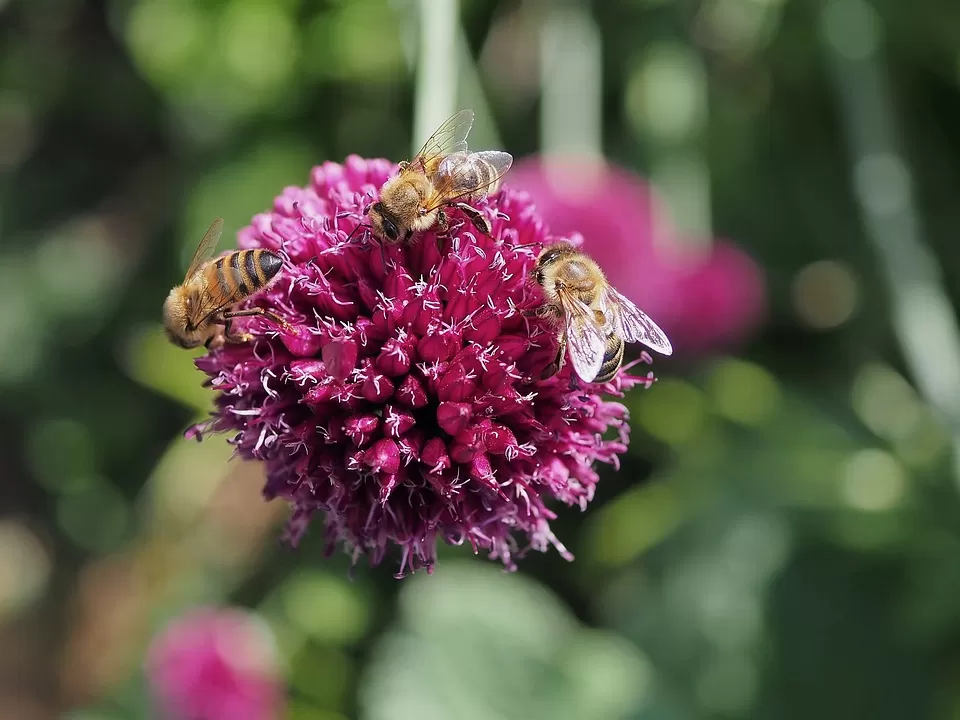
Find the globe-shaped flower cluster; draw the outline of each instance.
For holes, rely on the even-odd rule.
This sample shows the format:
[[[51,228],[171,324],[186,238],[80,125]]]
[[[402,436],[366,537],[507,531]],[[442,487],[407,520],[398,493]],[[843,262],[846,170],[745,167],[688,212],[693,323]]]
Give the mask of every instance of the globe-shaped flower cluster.
[[[624,370],[604,385],[582,383],[567,364],[560,373],[543,381],[541,373],[557,353],[556,331],[534,315],[543,297],[528,275],[543,244],[554,241],[527,195],[506,187],[477,205],[491,223],[491,237],[480,235],[459,211],[451,210],[448,230],[421,233],[410,246],[385,246],[361,227],[365,210],[397,167],[388,161],[349,156],[343,165],[328,162],[314,169],[308,188],[286,187],[269,213],[259,214],[239,235],[240,248],[267,248],[281,254],[285,264],[276,282],[246,303],[270,309],[290,323],[283,329],[259,317],[235,321],[236,329],[254,334],[253,342],[223,346],[196,360],[217,395],[214,418],[188,432],[227,431],[240,456],[266,464],[266,497],[283,497],[294,506],[286,535],[295,545],[315,517],[325,523],[328,553],[343,543],[356,560],[365,554],[377,565],[394,545],[399,548],[399,574],[434,566],[438,539],[453,544],[468,543],[513,569],[516,558],[529,548],[543,551],[552,545],[566,558],[571,556],[550,530],[554,502],[585,508],[595,493],[597,461],[616,465],[628,442],[627,410],[622,404],[602,398],[654,380],[651,372],[635,377]]]

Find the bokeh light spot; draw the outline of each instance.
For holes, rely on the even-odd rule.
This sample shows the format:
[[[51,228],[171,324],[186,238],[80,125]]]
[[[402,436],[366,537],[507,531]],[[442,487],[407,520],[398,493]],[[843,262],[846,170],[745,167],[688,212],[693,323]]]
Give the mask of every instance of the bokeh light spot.
[[[47,316],[53,320],[69,320],[59,334],[75,332],[80,321],[98,319],[106,304],[112,299],[122,266],[121,261],[110,241],[107,227],[102,219],[92,216],[74,219],[40,242],[36,249],[34,269],[41,291],[38,295]]]
[[[652,689],[654,672],[649,660],[619,636],[613,633],[593,631],[576,634],[564,652],[563,663],[570,682],[579,686],[583,695],[582,706],[585,712],[584,716],[610,718],[627,717],[647,703]]]
[[[854,168],[855,187],[864,205],[879,215],[890,215],[903,210],[909,202],[910,173],[903,159],[892,153],[874,153],[865,156],[857,162]]]
[[[638,420],[650,434],[670,444],[681,444],[695,437],[703,427],[706,418],[704,397],[701,392],[693,385],[677,380],[661,379],[649,390],[645,393],[639,405]]]
[[[841,489],[843,497],[849,505],[856,509],[866,511],[881,511],[891,509],[901,501],[906,490],[906,475],[900,463],[890,454],[878,449],[866,449],[857,452],[850,457],[844,468]]]
[[[85,483],[75,480],[94,473],[98,467],[94,437],[87,426],[70,418],[59,417],[40,420],[31,429],[27,437],[26,452],[30,468],[41,483],[50,490],[58,492],[75,489]]]
[[[64,534],[81,549],[91,552],[103,552],[115,547],[123,540],[130,525],[130,508],[125,498],[113,484],[102,478],[97,478],[73,492],[61,494],[57,506],[57,519]]]
[[[847,264],[831,260],[823,260],[808,265],[798,272],[792,285],[792,299],[796,313],[805,324],[816,329],[829,329],[837,327],[848,321],[853,315],[857,308],[859,294],[857,280],[852,269]]]
[[[48,580],[52,567],[51,557],[38,537],[25,525],[17,520],[7,519],[0,522],[0,619],[36,600],[42,592]]]
[[[876,10],[865,0],[834,0],[825,6],[822,18],[823,28],[828,42],[842,55],[850,60],[863,60],[875,54],[879,41],[880,19]]]
[[[343,652],[331,647],[321,647],[315,643],[308,643],[303,646],[291,662],[291,683],[298,693],[324,707],[331,708],[342,705],[348,692],[349,685],[355,672],[352,662]]]
[[[186,442],[180,437],[175,437],[155,467],[147,483],[151,497],[153,510],[164,524],[189,523],[207,506],[221,479],[227,471],[226,464],[231,455],[231,448],[223,437],[208,438],[202,443]]]
[[[775,515],[748,515],[739,520],[727,534],[723,541],[724,550],[737,564],[739,576],[751,587],[758,588],[785,563],[789,554],[791,541],[789,526],[782,517]]]
[[[369,610],[366,599],[344,579],[317,572],[300,572],[285,585],[283,592],[283,604],[289,619],[303,631],[316,639],[335,644],[348,644],[357,641],[366,633],[369,623]]]
[[[594,513],[588,522],[587,539],[588,555],[599,564],[616,567],[631,561],[660,541],[676,527],[684,514],[684,501],[677,494],[676,486],[665,483],[655,483],[624,492],[609,504]]]
[[[900,459],[909,466],[924,469],[929,469],[943,457],[950,444],[950,438],[946,428],[933,414],[930,408],[924,407],[918,422],[913,425],[910,432],[905,436],[897,438],[894,444],[895,450]]]
[[[206,19],[195,3],[176,0],[144,0],[133,5],[127,21],[126,36],[132,55],[145,73],[156,82],[165,86],[175,84],[197,59],[203,48],[203,43],[206,32]]]
[[[709,582],[704,592],[698,595],[699,625],[704,635],[716,646],[722,648],[738,648],[748,646],[762,636],[763,620],[759,599],[752,589],[746,587],[735,577],[724,571],[728,566],[727,558],[721,556],[709,576]]]
[[[728,716],[737,716],[746,713],[752,705],[756,692],[757,678],[756,667],[749,657],[741,653],[722,653],[711,659],[701,673],[697,686],[697,692],[700,702],[711,711]]]
[[[389,83],[406,74],[406,65],[401,46],[394,10],[381,0],[351,0],[325,9],[310,22],[305,31],[305,62],[307,71],[318,77],[374,83]],[[378,42],[370,43],[370,37],[376,37]]]
[[[716,410],[719,414],[737,422],[747,425],[759,425],[765,423],[775,412],[780,402],[780,392],[776,379],[768,372],[758,365],[737,359],[725,359],[718,363],[708,381],[706,390]]]
[[[220,43],[224,58],[233,72],[245,83],[258,88],[266,88],[283,83],[291,76],[299,54],[299,36],[294,29],[292,20],[282,6],[262,3],[257,0],[234,0],[227,7],[219,23]]]
[[[704,104],[702,88],[705,81],[699,62],[687,48],[673,44],[661,44],[648,51],[638,68],[629,76],[624,96],[626,116],[637,132],[651,135],[663,142],[674,142],[685,139],[702,127],[706,118],[706,108]]]
[[[699,21],[707,28],[709,44],[716,49],[736,57],[743,57],[768,42],[777,26],[784,0],[711,0],[703,4]]]
[[[921,420],[923,407],[913,387],[898,373],[887,365],[879,363],[871,363],[864,366],[858,373],[854,381],[851,396],[852,405],[859,418],[872,432],[881,437],[894,440],[906,438]]]
[[[43,315],[36,306],[40,296],[31,280],[29,274],[19,259],[11,255],[6,255],[0,267],[0,307],[4,308],[0,316],[0,383],[14,384],[24,380],[37,370],[43,353],[46,328]]]

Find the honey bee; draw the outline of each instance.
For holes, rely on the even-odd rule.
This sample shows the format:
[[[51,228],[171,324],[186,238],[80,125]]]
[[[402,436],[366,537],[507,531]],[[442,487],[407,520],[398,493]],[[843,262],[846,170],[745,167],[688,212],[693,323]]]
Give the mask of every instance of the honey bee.
[[[165,333],[171,342],[183,348],[192,348],[203,344],[210,348],[228,342],[244,342],[253,338],[248,333],[237,336],[230,334],[230,323],[235,318],[261,315],[284,327],[288,324],[282,319],[261,307],[234,311],[228,308],[264,288],[278,273],[282,264],[281,258],[269,250],[261,249],[234,251],[215,260],[211,258],[223,229],[223,218],[218,218],[211,225],[201,240],[185,276],[184,282],[171,290],[164,303],[163,313]]]
[[[448,218],[444,207],[451,206],[463,211],[482,234],[490,235],[490,225],[481,213],[464,201],[482,199],[498,189],[502,178],[512,165],[513,159],[509,153],[498,151],[468,152],[466,140],[474,121],[473,110],[462,110],[449,118],[437,129],[411,161],[400,163],[400,173],[383,184],[379,201],[370,206],[367,212],[374,233],[387,244],[409,241],[414,233],[427,230],[436,225],[443,231],[448,227]]]
[[[556,374],[563,366],[567,347],[577,375],[586,382],[606,383],[615,375],[623,360],[625,342],[639,342],[664,355],[672,355],[672,345],[664,332],[644,313],[610,284],[598,264],[586,254],[567,242],[560,242],[546,246],[541,252],[531,273],[533,279],[542,289],[545,301],[536,313],[559,324],[557,357],[542,373],[544,379]]]

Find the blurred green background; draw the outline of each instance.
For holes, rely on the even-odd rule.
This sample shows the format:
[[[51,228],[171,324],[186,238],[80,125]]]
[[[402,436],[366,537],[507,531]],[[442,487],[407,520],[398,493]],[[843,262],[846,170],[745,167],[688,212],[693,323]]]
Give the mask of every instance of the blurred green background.
[[[584,3],[528,0],[0,0],[0,500],[0,718],[118,720],[151,715],[142,657],[149,639],[167,620],[195,604],[237,604],[255,609],[275,631],[289,685],[289,714],[298,720],[415,719],[960,718],[960,341],[954,309],[960,299],[960,4],[949,0],[643,0]],[[261,469],[232,461],[224,438],[185,442],[181,431],[210,406],[189,354],[167,346],[159,332],[160,305],[213,217],[226,218],[225,243],[287,185],[304,185],[311,166],[353,153],[402,159],[455,107],[475,108],[474,147],[505,147],[517,157],[568,150],[599,153],[653,181],[678,226],[701,244],[728,237],[757,260],[765,273],[768,313],[747,342],[655,363],[660,383],[627,396],[634,419],[632,447],[620,473],[604,468],[597,499],[586,513],[564,509],[554,529],[578,559],[569,564],[553,553],[527,557],[513,576],[462,549],[443,548],[437,573],[397,582],[388,566],[347,575],[347,557],[322,558],[319,532],[292,553],[276,541],[285,509],[260,500]],[[579,72],[576,82],[551,70],[553,60]]]

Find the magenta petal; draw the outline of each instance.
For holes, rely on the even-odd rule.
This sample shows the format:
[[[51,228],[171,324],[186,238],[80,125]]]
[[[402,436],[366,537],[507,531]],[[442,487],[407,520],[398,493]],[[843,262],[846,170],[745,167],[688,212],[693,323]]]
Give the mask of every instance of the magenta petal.
[[[467,426],[472,416],[472,407],[470,403],[456,402],[441,402],[437,411],[437,420],[439,425],[442,430],[452,436],[460,434]]]
[[[422,382],[413,376],[409,374],[403,381],[395,393],[397,400],[406,406],[414,409],[424,407],[427,403],[429,398]]]
[[[392,439],[386,438],[378,441],[364,454],[364,461],[369,467],[375,471],[387,474],[396,474],[400,468],[400,450],[398,444]]]
[[[358,352],[357,344],[353,340],[346,338],[337,338],[326,344],[322,350],[322,357],[328,372],[331,376],[339,380],[345,380],[353,370],[357,362]]]

